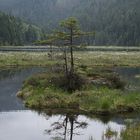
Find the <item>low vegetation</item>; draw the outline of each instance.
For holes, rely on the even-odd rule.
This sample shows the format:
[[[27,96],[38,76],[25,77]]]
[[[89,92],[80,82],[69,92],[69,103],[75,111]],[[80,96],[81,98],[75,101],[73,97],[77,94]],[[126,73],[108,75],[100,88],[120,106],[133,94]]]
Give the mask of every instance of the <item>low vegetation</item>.
[[[56,64],[56,62],[52,61],[48,58],[48,53],[36,53],[30,52],[32,53],[28,52],[9,52],[7,53],[0,53],[0,67],[6,67],[17,66],[15,67],[20,66],[46,66]]]
[[[132,125],[128,125],[126,129],[123,131],[122,130],[121,137],[122,135],[122,140],[130,140],[134,139],[135,140],[139,140],[140,138],[140,124],[139,123],[135,124],[135,123]]]
[[[75,60],[76,65],[86,65],[87,67],[90,66],[104,66],[108,67],[121,66],[128,66],[135,67],[135,66],[139,67],[140,65],[140,52],[85,52],[74,52]],[[62,60],[56,62],[51,60],[50,59],[47,52],[10,52],[2,53],[1,51],[0,56],[0,67],[15,66],[47,66],[50,64],[62,63],[61,62]]]
[[[66,82],[62,73],[61,72],[57,74],[55,73],[45,73],[36,75],[28,79],[24,82],[24,85],[21,90],[18,94],[18,97],[22,98],[25,102],[25,105],[30,108],[37,109],[73,109],[79,111],[77,112],[86,113],[91,113],[104,115],[105,114],[114,113],[131,112],[136,111],[140,109],[140,94],[138,93],[131,93],[127,94],[123,89],[124,89],[125,83],[115,74],[112,73],[110,69],[96,68],[91,69],[83,67],[79,69],[82,74],[82,77],[80,73],[78,74],[82,80],[83,78],[84,84],[82,81],[79,87],[79,84],[77,90],[75,89],[71,92],[68,91],[64,85]],[[75,79],[75,83],[77,82]]]
[[[85,52],[87,53],[83,52],[75,53],[75,57],[77,61],[77,63],[87,64],[85,65],[90,66],[106,66],[110,67],[115,66],[129,66],[133,67],[134,66],[138,66],[139,68],[140,64],[140,54],[139,50],[138,52],[124,52],[126,51],[119,52],[115,51],[109,52],[100,51],[102,52]]]
[[[51,66],[50,69],[56,72],[45,73],[34,76],[26,80],[23,87],[18,95],[25,100],[25,105],[31,108],[36,108],[47,109],[51,108],[56,109],[76,109],[79,111],[86,113],[94,113],[101,114],[123,112],[129,112],[136,111],[140,109],[140,96],[138,92],[132,93],[126,93],[124,89],[125,83],[120,79],[118,75],[114,74],[111,68],[115,66],[132,66],[130,67],[140,66],[140,52],[85,52],[87,53],[79,52],[74,52],[75,64],[75,70],[78,75],[75,75],[76,79],[74,85],[76,85],[76,88],[72,87],[71,93],[68,91],[69,87],[66,87],[68,81],[66,81],[64,73],[61,73],[61,69],[58,69],[58,66],[63,66],[63,61],[61,58],[61,53],[57,53],[57,55],[54,55],[55,59],[50,59],[47,52],[42,52],[38,53],[28,52],[24,52],[20,53],[16,52],[10,52],[6,53],[0,53],[0,67],[19,66]]]

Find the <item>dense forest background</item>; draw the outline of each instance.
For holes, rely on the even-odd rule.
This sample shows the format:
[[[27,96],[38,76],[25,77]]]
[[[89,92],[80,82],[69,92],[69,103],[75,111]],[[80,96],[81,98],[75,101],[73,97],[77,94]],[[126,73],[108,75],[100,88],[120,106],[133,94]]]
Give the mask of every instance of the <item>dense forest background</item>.
[[[5,14],[1,12],[0,13],[0,45],[19,45],[32,44],[33,41],[41,39],[43,37],[43,33],[42,33],[41,29],[36,26],[28,24],[24,22],[18,18],[13,17],[15,16],[10,16]]]
[[[140,46],[140,0],[0,0],[0,10],[8,14],[13,15],[22,19],[31,24],[33,24],[43,29],[46,33],[50,33],[52,29],[55,29],[61,20],[71,16],[77,17],[81,24],[82,30],[87,31],[95,31],[96,33],[94,37],[87,38],[86,41],[88,44],[97,45],[112,45],[135,46]],[[25,35],[21,35],[19,40],[25,38],[25,42],[28,42],[28,37],[26,39]],[[23,22],[20,26],[25,26]],[[18,23],[22,23],[18,19]],[[23,27],[27,31],[27,27]],[[0,30],[3,29],[0,25]],[[29,42],[31,42],[32,38],[31,40]]]

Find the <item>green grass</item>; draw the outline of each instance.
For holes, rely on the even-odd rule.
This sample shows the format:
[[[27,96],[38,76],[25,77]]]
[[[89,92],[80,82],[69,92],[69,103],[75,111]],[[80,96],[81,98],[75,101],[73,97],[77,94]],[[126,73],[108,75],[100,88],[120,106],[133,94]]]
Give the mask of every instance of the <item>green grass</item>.
[[[115,66],[140,66],[140,51],[134,52],[119,52],[114,51],[110,52],[75,52],[75,61],[76,65],[96,66],[106,66],[110,67]],[[56,59],[55,61],[51,61],[48,57],[48,53],[46,52],[10,52],[2,53],[1,51],[0,56],[0,67],[15,66],[45,66],[52,65],[58,63],[62,63],[62,60],[60,60]]]
[[[113,52],[85,52],[87,53],[83,52],[76,52],[75,55],[76,60],[77,64],[83,64],[89,66],[132,66],[130,67],[135,66],[140,66],[140,54],[139,50],[138,52],[117,52],[111,51]]]
[[[76,91],[72,94],[65,92],[61,89],[51,85],[48,82],[48,75],[44,74],[46,75],[40,76],[36,76],[31,82],[27,84],[25,83],[23,88],[19,95],[23,97],[25,101],[25,103],[28,107],[37,108],[65,108],[63,109],[72,108],[76,108],[81,111],[86,112],[100,113],[111,112],[125,112],[139,110],[140,108],[140,93],[130,93],[127,95],[123,91],[118,89],[114,89],[118,81],[112,81],[114,79],[110,79],[112,83],[114,82],[115,85],[110,85],[114,88],[110,88],[106,86],[98,87],[88,85],[87,87],[79,91]],[[110,69],[103,71],[101,70],[105,67],[124,66],[131,66],[131,67],[135,66],[140,67],[140,52],[117,52],[114,51],[110,52],[74,52],[75,60],[75,65],[77,72],[86,77],[91,78],[99,78],[111,76],[107,74],[111,72]],[[48,57],[48,53],[44,52],[37,53],[29,52],[9,52],[5,53],[0,53],[0,67],[23,66],[52,66],[56,64],[62,64],[62,60],[58,59],[54,60],[50,60]],[[98,70],[97,68],[98,65]]]
[[[122,140],[140,140],[140,124],[138,123],[139,124],[128,125],[125,130],[121,132],[121,134]]]
[[[129,93],[129,94],[124,92],[123,90],[119,89],[108,88],[107,86],[101,86],[97,87],[90,84],[88,85],[82,86],[84,87],[80,90],[75,91],[72,93],[70,93],[59,88],[54,85],[50,82],[51,78],[51,75],[45,73],[37,75],[36,75],[26,80],[22,89],[18,94],[18,96],[25,100],[25,105],[30,108],[39,109],[72,109],[85,113],[103,114],[114,113],[129,112],[136,111],[140,110],[140,94],[137,92]]]
[[[32,53],[28,52],[30,53],[24,52],[9,52],[5,53],[0,53],[0,67],[18,66],[46,66],[55,64],[58,62],[52,61],[48,58],[48,54],[46,53]]]

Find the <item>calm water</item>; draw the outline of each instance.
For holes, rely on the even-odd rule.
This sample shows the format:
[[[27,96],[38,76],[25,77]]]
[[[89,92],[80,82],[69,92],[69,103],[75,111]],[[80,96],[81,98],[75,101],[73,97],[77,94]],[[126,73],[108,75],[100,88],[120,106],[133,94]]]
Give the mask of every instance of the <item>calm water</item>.
[[[119,74],[121,78],[125,81],[127,85],[126,84],[126,89],[130,90],[139,91],[140,91],[140,68],[136,67],[138,68],[117,68],[116,70]]]
[[[127,116],[107,117],[97,118],[93,116],[87,117],[89,116],[71,114],[57,115],[52,115],[49,113],[39,113],[34,111],[28,110],[25,108],[20,100],[16,98],[16,93],[21,87],[24,80],[31,75],[45,70],[40,68],[27,68],[25,69],[17,69],[1,70],[0,73],[0,140],[57,140],[95,140],[108,140],[104,135],[108,128],[111,128],[112,130],[118,132],[116,136],[109,139],[110,140],[119,140],[120,132],[125,128],[125,124],[127,120],[139,120],[140,116],[136,114],[129,117]],[[133,69],[127,69],[127,73],[123,70],[119,69],[119,72],[123,74],[121,75],[132,80],[136,78],[129,78],[132,73],[132,77],[136,77],[135,75],[140,74],[140,69],[137,70]]]

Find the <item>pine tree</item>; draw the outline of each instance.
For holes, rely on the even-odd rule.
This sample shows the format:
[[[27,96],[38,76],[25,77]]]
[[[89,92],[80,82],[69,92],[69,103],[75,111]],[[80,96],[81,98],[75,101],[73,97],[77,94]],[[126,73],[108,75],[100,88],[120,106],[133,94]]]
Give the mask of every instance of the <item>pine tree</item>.
[[[89,36],[94,35],[94,32],[84,32],[80,30],[80,25],[78,21],[75,17],[70,17],[60,22],[60,27],[59,29],[54,31],[53,34],[48,35],[48,36],[47,40],[45,40],[37,42],[37,44],[43,44],[52,45],[61,46],[63,48],[64,54],[65,66],[66,74],[68,74],[68,73],[72,75],[73,74],[75,69],[74,66],[74,53],[73,55],[74,48],[82,44],[81,43],[79,40],[82,36]],[[70,67],[68,71],[68,60],[67,58],[69,52],[70,54]]]

